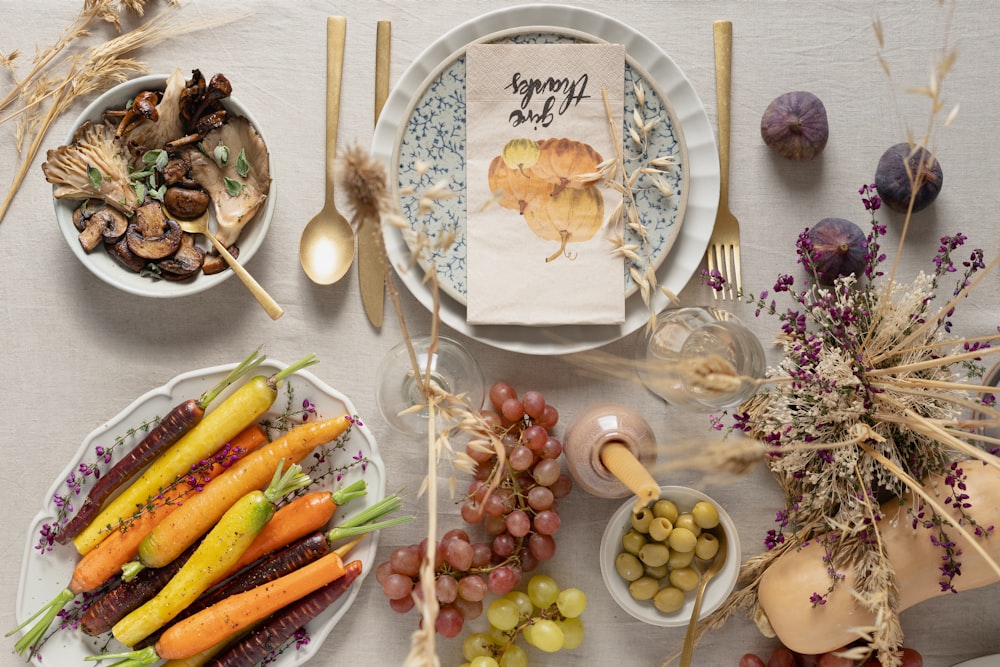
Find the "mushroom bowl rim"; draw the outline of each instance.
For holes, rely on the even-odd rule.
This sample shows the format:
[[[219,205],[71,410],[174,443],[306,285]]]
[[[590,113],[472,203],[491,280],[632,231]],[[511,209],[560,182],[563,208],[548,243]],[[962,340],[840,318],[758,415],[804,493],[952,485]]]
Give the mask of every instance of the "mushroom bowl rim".
[[[96,248],[88,254],[78,240],[79,233],[73,223],[73,212],[79,205],[81,200],[56,198],[52,196],[58,225],[72,252],[91,273],[106,284],[132,295],[155,298],[173,298],[194,295],[210,289],[229,279],[233,274],[231,268],[211,275],[200,272],[191,278],[179,281],[153,278],[129,271],[102,248]],[[275,210],[276,196],[275,160],[272,155],[272,148],[259,122],[250,110],[233,95],[223,100],[223,106],[234,115],[245,117],[267,146],[270,182],[266,200],[263,206],[241,232],[238,244],[239,250],[238,261],[245,266],[254,256],[263,244]],[[121,108],[130,99],[143,90],[163,90],[170,74],[152,73],[133,78],[118,84],[99,95],[75,118],[62,145],[71,145],[77,131],[85,122],[99,122],[109,108]],[[203,238],[198,244],[206,248],[210,247]]]

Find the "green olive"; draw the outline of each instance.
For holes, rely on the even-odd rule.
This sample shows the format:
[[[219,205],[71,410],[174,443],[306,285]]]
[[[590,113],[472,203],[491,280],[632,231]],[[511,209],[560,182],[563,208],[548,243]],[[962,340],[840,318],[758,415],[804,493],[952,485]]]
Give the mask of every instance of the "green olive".
[[[632,514],[630,520],[632,528],[642,533],[648,533],[650,523],[653,519],[653,515],[651,510],[647,508],[641,508],[640,510]]]
[[[650,538],[656,541],[662,542],[666,540],[673,529],[671,521],[664,517],[656,517],[649,523],[649,534]]]
[[[631,582],[636,580],[643,576],[644,570],[643,565],[635,555],[625,552],[620,552],[615,560],[615,567],[619,575],[627,581]]]
[[[693,567],[687,567],[672,570],[669,575],[669,581],[671,585],[685,592],[694,590],[698,586],[700,579],[699,573]]]
[[[670,534],[668,538],[669,547],[673,550],[683,552],[690,552],[694,550],[697,541],[697,537],[695,533],[689,529],[684,527],[676,526]]]
[[[697,537],[701,532],[701,528],[697,523],[691,513],[682,513],[674,523],[674,528],[685,528],[689,530]]]
[[[676,569],[690,566],[694,559],[695,554],[693,550],[691,551],[683,552],[672,550],[667,564],[670,569]]]
[[[684,604],[685,600],[685,596],[684,592],[677,588],[670,586],[661,589],[653,596],[653,602],[656,609],[663,613],[671,613],[680,609]]]
[[[625,534],[622,539],[622,548],[629,553],[638,556],[640,549],[648,541],[645,535],[636,530],[632,529]]]
[[[656,567],[665,564],[669,557],[670,550],[666,544],[655,542],[649,542],[640,549],[639,559],[646,565]]]
[[[719,542],[715,535],[708,533],[703,533],[698,537],[694,552],[699,559],[706,560],[710,560],[714,558],[719,549]]]
[[[669,573],[669,567],[667,563],[657,566],[646,565],[644,569],[646,576],[649,576],[659,580],[667,577]]]
[[[676,506],[673,502],[667,499],[660,499],[654,503],[652,510],[655,517],[662,517],[668,519],[671,523],[675,522],[679,514],[678,508]]]
[[[657,580],[651,577],[644,576],[630,583],[629,588],[629,592],[633,599],[640,600],[648,600],[652,599],[659,589],[659,585]]]
[[[719,521],[719,516],[717,508],[711,503],[706,501],[700,501],[693,507],[691,512],[697,525],[703,529],[711,529],[718,525]]]

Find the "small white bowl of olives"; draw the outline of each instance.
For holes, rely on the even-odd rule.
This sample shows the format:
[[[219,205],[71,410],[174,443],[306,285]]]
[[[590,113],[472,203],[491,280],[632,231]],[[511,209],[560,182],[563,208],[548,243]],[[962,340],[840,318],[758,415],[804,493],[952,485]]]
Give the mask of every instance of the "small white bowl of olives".
[[[737,530],[730,516],[714,499],[695,489],[677,486],[662,486],[658,500],[637,511],[632,497],[615,512],[605,529],[600,549],[600,564],[604,582],[615,601],[631,616],[648,624],[665,627],[684,626],[689,622],[702,572],[718,552],[720,535],[727,541],[727,555],[722,570],[708,582],[699,615],[702,619],[717,609],[734,589],[739,573],[741,552]]]

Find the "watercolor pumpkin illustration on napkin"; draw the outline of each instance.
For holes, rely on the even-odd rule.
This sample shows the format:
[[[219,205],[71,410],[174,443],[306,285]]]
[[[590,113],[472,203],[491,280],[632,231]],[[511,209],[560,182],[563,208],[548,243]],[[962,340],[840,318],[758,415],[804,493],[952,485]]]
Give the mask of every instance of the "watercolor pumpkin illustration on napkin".
[[[612,253],[606,238],[606,212],[614,209],[622,194],[604,185],[598,173],[601,162],[615,154],[605,99],[606,94],[616,128],[621,125],[624,82],[624,48],[613,44],[486,44],[469,46],[466,57],[468,232],[468,322],[475,324],[557,325],[568,324],[618,324],[624,321],[624,269],[622,257]]]

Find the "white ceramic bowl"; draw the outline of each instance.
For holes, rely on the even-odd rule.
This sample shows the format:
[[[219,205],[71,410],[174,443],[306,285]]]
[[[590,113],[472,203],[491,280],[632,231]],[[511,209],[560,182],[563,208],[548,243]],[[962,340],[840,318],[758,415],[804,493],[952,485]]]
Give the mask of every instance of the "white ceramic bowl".
[[[687,626],[694,607],[695,591],[688,593],[684,605],[677,611],[670,613],[662,613],[654,607],[651,600],[637,601],[631,597],[627,583],[618,573],[615,567],[615,558],[622,551],[621,540],[630,527],[630,515],[636,501],[634,497],[626,501],[615,513],[607,524],[600,547],[600,567],[605,584],[614,599],[622,609],[636,619],[655,626],[668,627]],[[688,511],[699,501],[710,501],[718,510],[721,525],[725,530],[728,555],[723,569],[708,582],[705,592],[699,617],[703,618],[717,609],[725,600],[735,587],[740,569],[741,551],[737,529],[730,516],[718,502],[698,490],[679,486],[662,486],[660,498],[672,500],[682,513]]]
[[[197,293],[211,288],[230,278],[234,272],[228,269],[212,275],[199,274],[184,281],[157,280],[129,271],[100,246],[89,253],[85,252],[78,240],[78,231],[73,224],[72,213],[80,204],[80,200],[54,199],[57,222],[71,250],[92,273],[104,282],[121,290],[136,295],[160,298],[180,297]],[[150,74],[121,83],[98,97],[77,118],[64,143],[71,144],[76,130],[86,121],[98,122],[108,108],[121,108],[140,91],[165,88],[168,74]],[[276,200],[275,195],[274,161],[270,160],[271,185],[264,205],[242,231],[239,240],[239,262],[244,265],[252,258],[263,242],[272,217]],[[234,96],[224,100],[224,105],[231,114],[245,116],[265,141],[265,137],[259,124],[249,111]],[[206,239],[199,239],[198,244],[207,250],[210,246]]]

